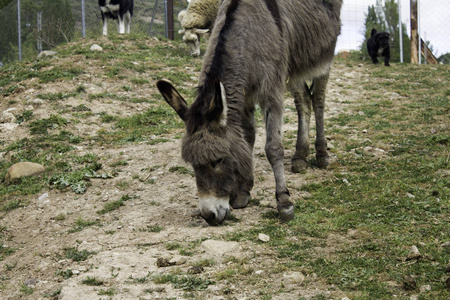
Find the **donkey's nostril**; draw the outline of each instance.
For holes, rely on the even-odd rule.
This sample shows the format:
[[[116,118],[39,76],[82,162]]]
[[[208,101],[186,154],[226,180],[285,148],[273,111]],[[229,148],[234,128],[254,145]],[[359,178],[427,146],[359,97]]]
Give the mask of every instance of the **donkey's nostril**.
[[[202,214],[202,216],[208,224],[212,225],[216,223],[215,218],[216,220],[216,216],[215,213],[211,212],[209,212],[205,214]]]

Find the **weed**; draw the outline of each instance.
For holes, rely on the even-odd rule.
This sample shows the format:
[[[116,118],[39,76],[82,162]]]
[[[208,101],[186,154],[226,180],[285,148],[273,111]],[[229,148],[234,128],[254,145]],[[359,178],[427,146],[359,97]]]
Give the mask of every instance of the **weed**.
[[[173,284],[174,288],[186,290],[187,291],[204,290],[210,285],[215,283],[210,280],[201,278],[197,276],[191,275],[181,276],[177,275],[165,274],[156,275],[151,278],[155,283],[160,284],[169,283],[169,282]]]
[[[106,290],[100,289],[97,294],[100,295],[110,296],[114,296],[116,293],[116,292],[115,288],[110,288]]]
[[[108,203],[104,204],[104,206],[102,210],[97,211],[97,215],[98,214],[102,215],[107,213],[118,209],[125,204],[124,203],[122,200],[118,200]]]
[[[24,283],[23,282],[20,286],[20,292],[26,295],[30,295],[33,294],[34,290],[32,287],[28,286]]]
[[[83,284],[91,286],[100,286],[104,284],[104,282],[103,281],[98,279],[94,277],[87,276],[86,278],[82,280],[82,284]]]
[[[79,250],[75,247],[73,247],[65,249],[65,258],[70,259],[77,262],[84,261],[88,259],[92,254],[96,254],[96,252],[91,252],[86,250],[78,251]]]
[[[96,226],[100,226],[101,225],[99,221],[87,220],[83,220],[81,217],[77,219],[75,223],[75,227],[72,229],[68,231],[68,233],[72,233],[81,231],[85,228],[90,227],[96,225]]]

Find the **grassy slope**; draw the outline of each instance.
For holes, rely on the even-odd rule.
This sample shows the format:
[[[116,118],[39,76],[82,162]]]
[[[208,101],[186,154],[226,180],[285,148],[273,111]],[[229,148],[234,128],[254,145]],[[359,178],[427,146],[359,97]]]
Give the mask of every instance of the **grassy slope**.
[[[338,142],[332,151],[339,159],[331,166],[332,176],[317,179],[301,188],[311,196],[296,204],[297,214],[294,221],[280,226],[274,214],[265,215],[261,223],[251,230],[234,232],[222,238],[235,241],[250,240],[259,232],[269,234],[272,240],[268,244],[285,264],[277,268],[288,269],[302,267],[307,274],[314,273],[327,284],[333,284],[350,295],[352,299],[389,299],[396,295],[405,299],[418,292],[403,288],[406,278],[413,277],[418,286],[431,284],[431,291],[420,294],[423,299],[449,299],[450,292],[445,282],[450,275],[445,269],[450,259],[450,248],[441,246],[450,241],[449,164],[449,94],[450,69],[447,65],[433,66],[396,65],[390,68],[378,67],[371,68],[370,80],[358,83],[371,95],[369,100],[349,103],[347,113],[333,117],[328,122],[327,134]],[[137,37],[126,39],[121,38],[102,44],[105,52],[95,53],[87,50],[86,43],[72,43],[57,49],[61,60],[30,61],[9,66],[1,71],[0,90],[4,97],[11,96],[26,88],[37,88],[44,83],[77,79],[89,69],[105,65],[98,69],[110,79],[125,77],[131,82],[122,86],[126,95],[113,94],[87,94],[82,85],[75,90],[64,93],[47,93],[42,90],[41,98],[59,103],[68,97],[79,97],[87,101],[98,98],[128,102],[145,101],[153,107],[149,111],[122,118],[105,113],[96,120],[99,124],[112,124],[111,130],[99,131],[91,136],[78,136],[73,124],[74,120],[90,116],[82,107],[69,113],[55,105],[55,114],[47,118],[37,120],[30,111],[15,116],[30,128],[30,137],[12,142],[0,141],[0,151],[9,158],[0,161],[0,174],[2,179],[8,167],[17,161],[28,160],[45,164],[46,172],[42,178],[25,179],[19,184],[7,187],[0,185],[0,207],[4,213],[26,204],[27,195],[34,195],[49,185],[59,188],[71,188],[75,192],[83,193],[89,186],[89,176],[115,176],[103,172],[96,156],[79,157],[71,154],[76,145],[88,139],[92,147],[109,146],[117,144],[143,142],[155,143],[164,142],[164,133],[175,133],[181,125],[176,116],[167,106],[158,106],[159,96],[155,93],[144,99],[132,96],[132,84],[149,87],[159,78],[170,78],[191,100],[194,92],[189,86],[195,84],[195,78],[184,70],[188,65],[198,72],[201,60],[193,60],[187,55],[183,45],[145,40]],[[353,232],[353,244],[332,244],[333,251],[317,252],[318,248],[326,246],[330,235],[348,235]],[[423,255],[417,260],[405,260],[412,245],[417,245]],[[88,62],[80,66],[66,65],[64,59],[75,55]],[[252,274],[244,271],[240,276],[224,276],[229,282],[251,280]],[[364,140],[353,138],[352,131],[367,129]],[[358,68],[358,62],[338,61],[338,65],[346,65],[350,70]],[[381,158],[366,147],[374,146],[383,150],[385,155]],[[398,93],[401,97],[390,101],[386,92]],[[0,257],[11,254],[9,249],[0,247]],[[274,289],[269,294],[260,296],[269,299]],[[30,85],[29,81],[33,78],[39,79]],[[163,124],[162,118],[171,120]],[[3,228],[0,237],[3,245]]]

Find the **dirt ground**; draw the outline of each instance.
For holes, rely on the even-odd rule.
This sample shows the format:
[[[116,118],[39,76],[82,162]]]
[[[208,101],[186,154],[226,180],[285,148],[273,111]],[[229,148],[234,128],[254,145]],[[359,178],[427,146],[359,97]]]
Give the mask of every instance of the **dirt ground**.
[[[0,219],[0,224],[6,227],[8,240],[3,245],[17,250],[0,262],[1,286],[0,299],[174,299],[186,297],[186,291],[174,288],[170,283],[158,284],[151,280],[143,280],[156,274],[185,273],[197,262],[206,259],[213,259],[215,263],[206,267],[199,276],[216,281],[205,290],[196,292],[192,296],[201,299],[260,299],[262,290],[272,295],[272,299],[297,299],[302,296],[306,298],[320,295],[338,300],[347,296],[335,287],[324,284],[314,275],[283,269],[283,262],[258,240],[237,243],[223,240],[224,234],[251,227],[258,223],[264,213],[275,209],[273,176],[264,154],[265,133],[262,124],[258,124],[256,146],[254,151],[255,185],[251,195],[263,200],[244,209],[232,211],[238,222],[226,222],[224,226],[210,227],[201,218],[191,216],[197,205],[195,179],[191,175],[168,171],[175,166],[190,168],[180,157],[180,130],[164,136],[170,141],[153,145],[145,143],[98,147],[88,141],[77,146],[76,154],[94,153],[100,157],[105,172],[113,162],[126,161],[127,165],[121,165],[119,175],[110,179],[91,179],[92,185],[83,195],[55,189],[45,190],[30,198],[27,206],[10,211]],[[337,60],[333,67],[327,94],[326,118],[347,112],[346,108],[364,99],[366,92],[357,83],[368,79],[366,65],[351,67]],[[83,104],[92,109],[93,115],[75,126],[79,136],[93,136],[98,130],[108,130],[110,125],[99,122],[97,113],[106,111],[110,114],[124,116],[146,111],[147,103],[126,103],[118,100],[90,99],[86,97],[70,97],[57,104],[71,108]],[[71,92],[78,85],[84,85],[87,95],[109,91],[118,94],[133,93],[138,96],[157,92],[153,86],[133,87],[131,92],[122,91],[121,87],[128,84],[115,81],[102,75],[102,65],[94,65],[72,81],[59,81],[42,84],[46,93]],[[38,91],[28,87],[1,100],[0,111],[16,107],[15,114],[31,108],[36,119],[49,117],[57,107],[54,101],[35,101]],[[331,176],[330,171],[311,169],[305,174],[294,174],[289,171],[289,162],[294,149],[286,149],[286,174],[292,197],[296,202],[304,196],[300,190],[302,184]],[[244,281],[215,280],[215,274],[227,268],[230,256],[245,260],[252,271],[253,284],[249,285]],[[29,128],[21,125],[9,127],[2,123],[0,139],[8,142],[29,136]],[[95,252],[85,261],[77,262],[64,257],[64,249],[73,248]],[[97,212],[105,203],[118,200],[126,194],[132,197],[119,209],[100,216]],[[170,250],[169,243],[185,245],[199,240],[204,242],[193,248],[191,255],[181,255],[177,249]],[[78,219],[98,221],[101,226],[91,226],[80,231],[69,233]],[[346,236],[330,236],[327,245],[322,251],[331,251],[338,244],[350,242]],[[103,286],[89,286],[81,282],[89,276],[104,281]],[[65,64],[80,65],[84,63],[79,55],[64,59]],[[162,267],[157,264],[159,258],[171,260],[178,265]],[[73,276],[65,280],[60,272],[72,269]],[[24,285],[35,289],[31,295],[24,294]],[[159,233],[146,230],[152,226],[163,227]],[[287,124],[283,130],[296,130],[296,124]],[[285,107],[294,107],[293,100],[288,97]],[[292,109],[286,109],[287,116],[295,120]],[[153,185],[138,179],[153,178]],[[23,83],[30,87],[35,79],[30,79]],[[102,293],[112,288],[115,294]],[[194,76],[199,76],[193,70],[187,69]],[[0,159],[8,159],[8,152]],[[62,58],[52,58],[60,63]],[[70,119],[70,108],[66,116]],[[329,143],[333,149],[333,139]]]

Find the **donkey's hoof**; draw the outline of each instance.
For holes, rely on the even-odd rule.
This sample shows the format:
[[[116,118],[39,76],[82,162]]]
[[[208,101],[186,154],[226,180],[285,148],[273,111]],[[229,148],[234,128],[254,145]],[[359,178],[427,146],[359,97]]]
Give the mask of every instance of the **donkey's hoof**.
[[[324,169],[329,165],[330,161],[330,160],[329,156],[316,156],[317,164],[320,169]]]
[[[307,168],[307,163],[305,160],[299,159],[293,159],[291,162],[291,172],[296,173],[305,173]]]
[[[243,208],[247,206],[250,200],[250,193],[248,192],[242,192],[244,193],[239,193],[235,198],[231,199],[230,200],[230,206],[234,209],[238,209]]]
[[[290,205],[292,206],[284,207],[278,207],[279,217],[279,218],[281,222],[288,222],[294,219],[294,205]]]

